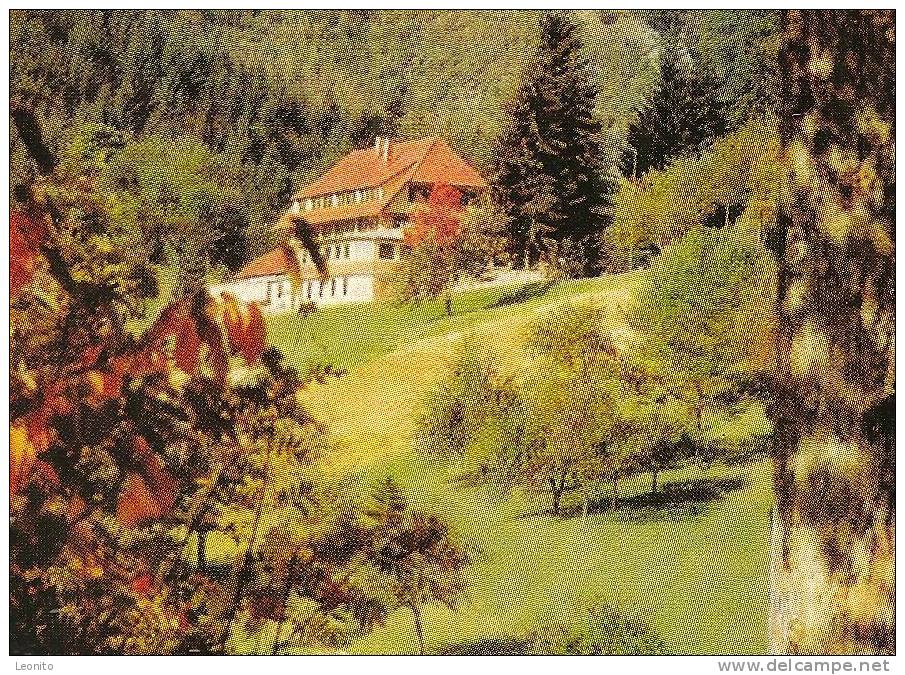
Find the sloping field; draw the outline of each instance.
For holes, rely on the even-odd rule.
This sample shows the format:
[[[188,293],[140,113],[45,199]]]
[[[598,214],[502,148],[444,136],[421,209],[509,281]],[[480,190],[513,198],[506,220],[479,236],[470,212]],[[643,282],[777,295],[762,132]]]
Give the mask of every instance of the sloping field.
[[[454,612],[433,605],[424,609],[427,650],[439,652],[461,643],[522,633],[541,623],[583,621],[589,604],[604,600],[648,621],[674,653],[756,653],[765,651],[767,543],[768,513],[772,503],[768,462],[733,467],[693,468],[663,473],[664,482],[700,481],[709,496],[694,503],[665,508],[646,507],[567,518],[533,515],[540,506],[532,495],[517,494],[502,503],[481,491],[448,482],[444,470],[415,455],[411,443],[427,394],[461,349],[493,350],[507,367],[517,367],[524,358],[527,330],[542,313],[564,300],[595,303],[604,308],[617,341],[626,337],[620,316],[643,272],[563,284],[550,289],[493,289],[458,295],[455,316],[447,319],[436,304],[416,309],[379,305],[327,309],[307,319],[291,316],[271,320],[271,337],[297,365],[310,364],[317,349],[324,360],[349,368],[349,375],[307,388],[304,397],[311,413],[329,426],[331,451],[327,467],[337,475],[359,474],[368,480],[391,474],[426,507],[451,520],[478,548],[468,599]],[[352,651],[367,653],[411,653],[418,649],[409,612],[395,613],[387,624],[354,644]],[[624,497],[645,492],[646,477],[622,487]]]

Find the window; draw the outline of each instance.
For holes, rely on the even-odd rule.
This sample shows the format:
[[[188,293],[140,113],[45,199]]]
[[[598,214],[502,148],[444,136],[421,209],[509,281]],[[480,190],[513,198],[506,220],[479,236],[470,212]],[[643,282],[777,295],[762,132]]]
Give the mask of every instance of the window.
[[[408,224],[408,218],[405,216],[394,216],[392,226],[397,229],[406,227]]]
[[[322,280],[320,283],[319,281],[319,297],[321,298],[323,297],[324,289],[324,284]]]
[[[330,202],[332,207],[336,207],[337,206],[339,202],[338,197],[336,194],[332,194],[330,198]]]
[[[351,258],[350,257],[350,245],[351,244],[347,243],[344,246],[344,257],[347,259]]]
[[[309,211],[313,209],[313,200],[309,198],[305,200],[305,211]]]
[[[382,187],[378,187],[376,191],[376,198],[379,200],[383,198],[383,189]]]
[[[344,296],[347,295],[348,289],[348,277],[343,277],[342,289],[342,293]]]
[[[276,296],[278,299],[283,297],[283,284],[279,282],[276,286],[277,292]]]
[[[362,194],[361,190],[356,190],[355,193],[355,203],[361,203],[362,199]]]
[[[292,204],[292,213],[295,214],[299,214],[301,209],[300,207],[300,203],[298,200],[294,200]]]
[[[393,245],[389,243],[381,242],[378,248],[378,257],[381,259],[390,260],[394,258],[394,249]]]
[[[336,280],[335,278],[331,280],[331,293],[330,291],[331,296],[335,296],[336,292]]]
[[[312,282],[310,279],[307,283],[307,299],[311,301],[312,293]]]

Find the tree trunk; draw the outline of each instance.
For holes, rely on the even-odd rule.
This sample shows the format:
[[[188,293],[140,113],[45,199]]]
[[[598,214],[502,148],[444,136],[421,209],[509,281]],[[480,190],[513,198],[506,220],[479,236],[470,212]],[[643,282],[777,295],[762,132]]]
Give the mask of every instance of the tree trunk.
[[[197,532],[197,564],[199,572],[206,572],[207,568],[206,553],[206,542],[209,530],[203,529]]]
[[[235,573],[236,584],[230,602],[227,606],[226,613],[227,619],[224,624],[217,647],[224,652],[236,618],[245,585],[249,580],[264,505],[270,485],[271,477],[271,456],[273,444],[272,439],[267,442],[264,465],[264,478],[259,499],[252,524],[251,533],[245,552]]]
[[[419,646],[419,655],[425,655],[422,618],[420,608],[417,603],[409,603],[409,607],[412,613],[414,624]]]
[[[772,539],[770,643],[773,651],[795,654],[862,654],[895,652],[894,586],[895,486],[894,431],[894,235],[895,15],[889,11],[789,11],[783,17],[784,40],[780,51],[782,172],[777,226],[767,237],[778,263],[775,391],[770,412],[774,422],[774,464],[777,505]]]
[[[451,292],[447,291],[444,296],[444,304],[447,317],[452,317],[452,299]]]
[[[564,492],[566,476],[564,471],[562,477],[558,482],[555,475],[550,476],[549,480],[551,485],[552,505],[552,512],[555,516],[560,514],[561,498]]]

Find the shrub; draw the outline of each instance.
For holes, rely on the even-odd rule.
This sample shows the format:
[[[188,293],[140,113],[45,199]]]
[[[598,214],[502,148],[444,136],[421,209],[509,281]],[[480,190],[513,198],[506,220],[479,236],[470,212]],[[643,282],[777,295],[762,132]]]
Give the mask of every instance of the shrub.
[[[648,627],[642,620],[623,616],[615,609],[607,604],[589,609],[587,626],[572,628],[560,625],[549,625],[543,627],[529,637],[525,653],[533,655],[661,655],[667,653],[665,645],[659,636]]]

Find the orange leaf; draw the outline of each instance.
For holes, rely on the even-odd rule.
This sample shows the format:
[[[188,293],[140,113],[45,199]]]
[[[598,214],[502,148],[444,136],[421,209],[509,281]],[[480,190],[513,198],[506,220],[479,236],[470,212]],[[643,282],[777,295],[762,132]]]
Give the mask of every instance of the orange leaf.
[[[160,506],[155,500],[147,484],[138,474],[132,473],[126,478],[117,503],[117,518],[124,527],[134,527],[144,522],[159,518],[163,512]]]
[[[219,321],[223,313],[222,305],[204,293],[194,298],[193,317],[196,323],[199,339],[208,346],[207,355],[215,380],[221,384],[225,382],[229,366],[226,341],[223,329]]]
[[[183,371],[188,374],[193,374],[197,370],[200,354],[201,340],[196,329],[190,324],[192,323],[187,321],[183,323],[184,329],[176,338],[174,357],[177,366]]]
[[[47,222],[42,219],[31,217],[19,211],[11,211],[10,216],[10,290],[11,296],[17,295],[20,290],[31,281],[36,268],[36,261],[41,246],[48,236]]]
[[[20,423],[14,423],[10,428],[10,495],[16,495],[24,488],[37,459],[37,451],[29,436],[26,426]]]
[[[260,358],[265,346],[266,336],[266,328],[260,308],[256,304],[241,303],[232,294],[222,293],[223,319],[232,353],[240,353],[248,364],[256,363]]]
[[[152,585],[152,577],[148,574],[141,574],[132,579],[131,586],[134,593],[141,595],[149,595]]]
[[[141,436],[136,436],[134,440],[135,454],[133,458],[139,469],[128,474],[121,489],[117,505],[117,518],[125,527],[134,527],[150,520],[158,519],[172,511],[176,497],[176,482],[159,457]]]
[[[77,494],[73,494],[69,501],[66,511],[67,520],[71,522],[81,516],[87,507],[87,504],[81,496]]]
[[[240,351],[245,359],[247,363],[254,363],[259,360],[264,350],[266,341],[266,328],[260,307],[256,304],[249,304],[248,310],[249,319],[244,338],[239,347]]]

